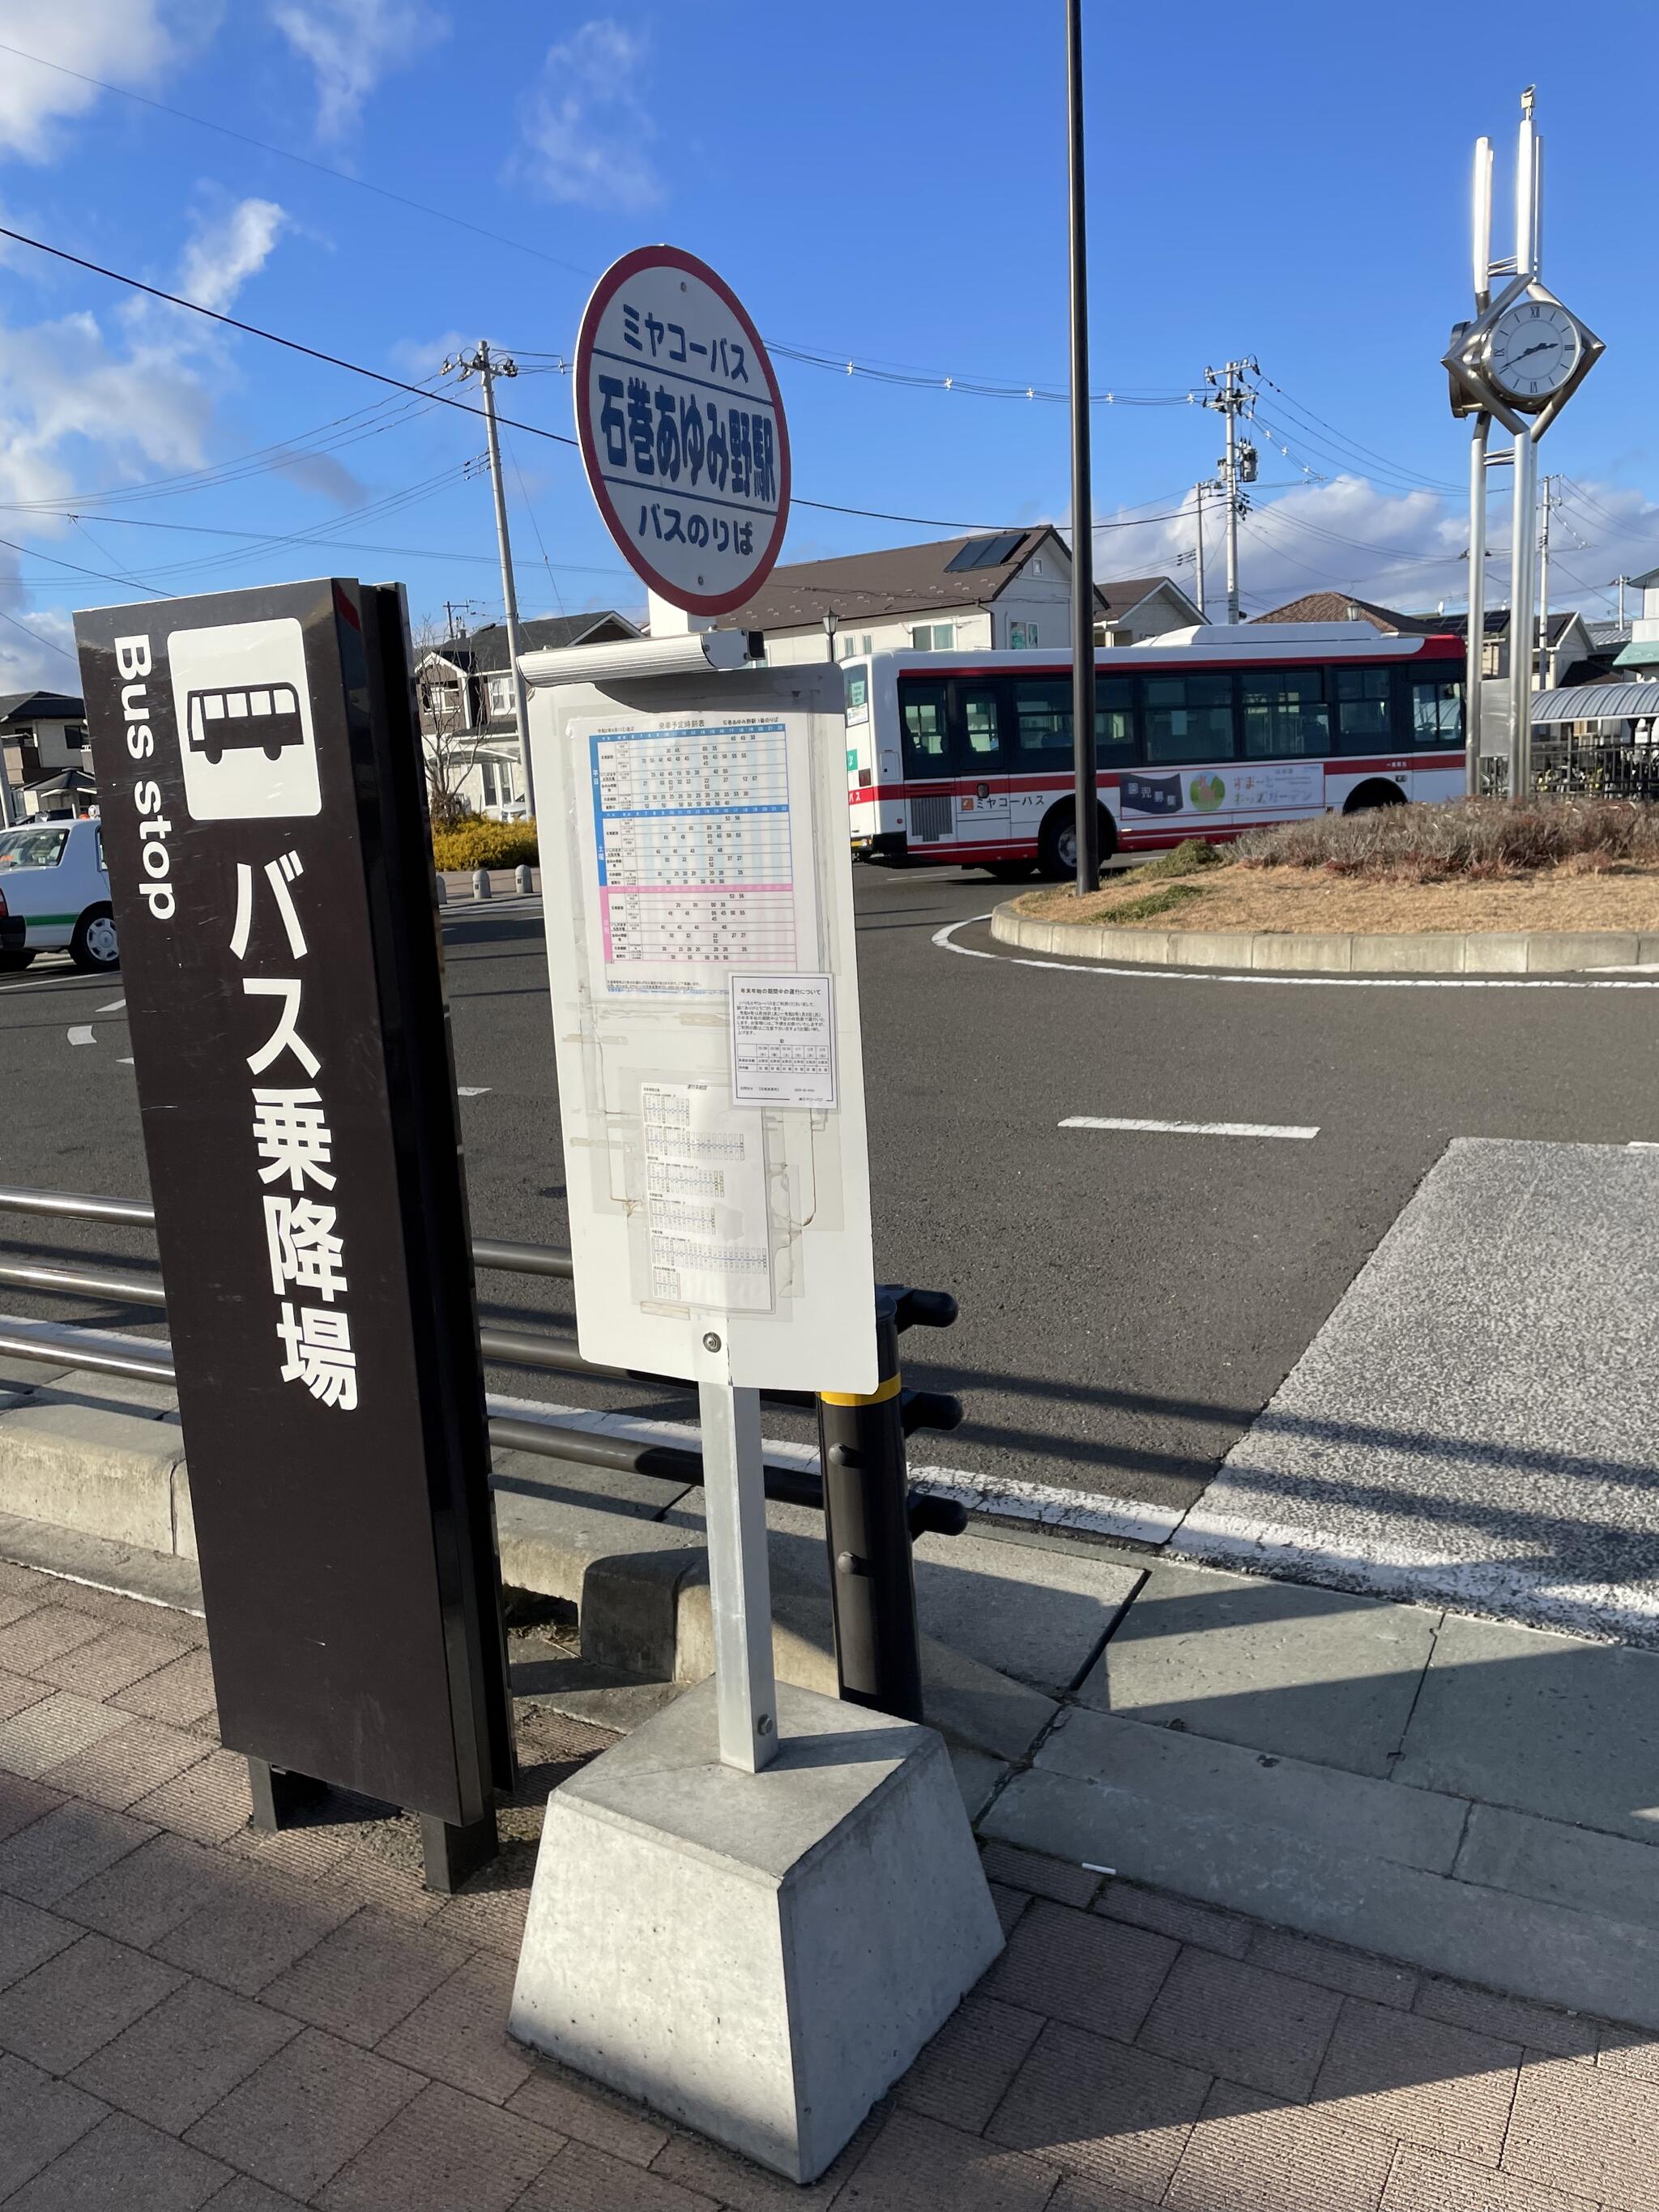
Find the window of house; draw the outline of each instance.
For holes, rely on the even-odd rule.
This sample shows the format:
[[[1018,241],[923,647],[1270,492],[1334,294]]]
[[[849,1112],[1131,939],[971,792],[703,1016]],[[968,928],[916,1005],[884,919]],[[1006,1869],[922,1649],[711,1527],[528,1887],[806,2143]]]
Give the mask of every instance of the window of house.
[[[491,675],[488,681],[489,707],[492,714],[507,714],[515,711],[511,678],[506,675],[498,676]]]
[[[951,650],[955,644],[955,624],[950,623],[916,625],[911,629],[912,648],[921,651]]]
[[[482,759],[479,763],[479,772],[483,803],[492,806],[497,803],[497,791],[494,763],[488,759]]]
[[[84,749],[87,740],[87,732],[82,725],[65,725],[63,735],[64,744],[67,750],[78,750]]]
[[[1500,674],[1501,644],[1497,639],[1483,642],[1481,662],[1483,677],[1496,678]]]
[[[840,639],[840,659],[849,659],[854,655],[857,641],[855,637],[849,634],[842,634]]]
[[[1231,758],[1233,754],[1232,678],[1227,675],[1149,677],[1145,680],[1146,757],[1150,763],[1180,763]]]
[[[867,656],[872,652],[872,638],[871,634],[863,634],[860,641],[860,648],[862,654]]]
[[[1244,750],[1247,758],[1322,756],[1330,750],[1329,718],[1325,699],[1323,671],[1244,672],[1241,681]]]

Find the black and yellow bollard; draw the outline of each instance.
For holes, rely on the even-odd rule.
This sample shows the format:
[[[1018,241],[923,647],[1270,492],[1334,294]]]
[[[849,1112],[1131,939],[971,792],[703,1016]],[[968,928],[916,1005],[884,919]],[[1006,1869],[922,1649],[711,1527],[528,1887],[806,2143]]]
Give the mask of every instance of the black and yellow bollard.
[[[944,1394],[904,1392],[899,1364],[898,1333],[909,1325],[946,1327],[956,1318],[956,1304],[947,1294],[882,1288],[875,1293],[879,1381],[869,1396],[822,1394],[818,1402],[824,1517],[841,1698],[915,1722],[923,1718],[920,1648],[911,1540],[916,1511],[935,1502],[908,1499],[905,1437],[915,1426],[953,1427],[962,1416],[959,1403]],[[941,1500],[923,1516],[927,1525],[958,1529],[966,1519],[960,1508]]]

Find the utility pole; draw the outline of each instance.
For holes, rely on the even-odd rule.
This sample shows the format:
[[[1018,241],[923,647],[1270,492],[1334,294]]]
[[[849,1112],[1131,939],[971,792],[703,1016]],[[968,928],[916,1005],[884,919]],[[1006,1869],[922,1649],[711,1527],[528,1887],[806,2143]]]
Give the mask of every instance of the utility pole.
[[[455,602],[447,599],[442,604],[445,611],[447,625],[447,641],[453,642],[461,633],[458,631],[455,617],[458,613],[463,616],[480,611],[479,603],[472,601]]]
[[[526,815],[533,818],[536,809],[527,721],[527,689],[519,665],[520,648],[519,617],[493,391],[495,377],[516,377],[516,363],[508,356],[492,356],[487,341],[480,340],[472,356],[444,362],[445,371],[458,370],[464,376],[477,374],[483,392],[501,567],[509,663],[518,728],[520,764]]]
[[[1226,623],[1236,625],[1240,620],[1237,532],[1240,515],[1248,511],[1249,501],[1239,487],[1256,480],[1257,458],[1255,446],[1237,437],[1238,417],[1249,417],[1253,409],[1255,392],[1244,380],[1247,374],[1258,373],[1258,364],[1253,356],[1226,362],[1221,371],[1207,367],[1204,374],[1213,389],[1203,404],[1224,416],[1226,449],[1219,462],[1219,486],[1224,503],[1226,537]]]
[[[1618,625],[1622,630],[1626,622],[1626,587],[1633,580],[1626,574],[1621,574],[1615,580],[1618,594]]]
[[[1081,0],[1066,0],[1069,183],[1072,463],[1072,618],[1073,635],[1073,713],[1076,890],[1079,898],[1098,889],[1099,832],[1095,732],[1094,583],[1092,571],[1092,532]]]

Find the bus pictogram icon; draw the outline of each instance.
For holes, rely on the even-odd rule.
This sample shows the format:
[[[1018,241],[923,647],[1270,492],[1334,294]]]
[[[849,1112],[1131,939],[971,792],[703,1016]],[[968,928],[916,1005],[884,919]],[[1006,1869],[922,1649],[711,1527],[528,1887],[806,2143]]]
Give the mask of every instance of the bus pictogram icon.
[[[292,617],[172,633],[167,645],[186,805],[193,820],[249,819],[312,816],[320,811],[320,794],[301,624]]]
[[[291,684],[230,686],[191,691],[187,699],[186,723],[189,748],[203,754],[210,763],[217,764],[228,751],[241,748],[258,748],[272,763],[279,761],[285,747],[305,744],[305,731],[300,713],[298,695]]]

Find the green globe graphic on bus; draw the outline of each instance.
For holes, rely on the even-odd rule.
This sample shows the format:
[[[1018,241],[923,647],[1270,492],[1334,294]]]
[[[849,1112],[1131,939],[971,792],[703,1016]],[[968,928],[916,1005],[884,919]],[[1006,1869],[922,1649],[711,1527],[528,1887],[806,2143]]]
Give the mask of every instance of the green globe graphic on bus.
[[[1226,793],[1223,777],[1218,774],[1194,776],[1188,786],[1189,794],[1195,807],[1201,811],[1214,811],[1221,806]]]

